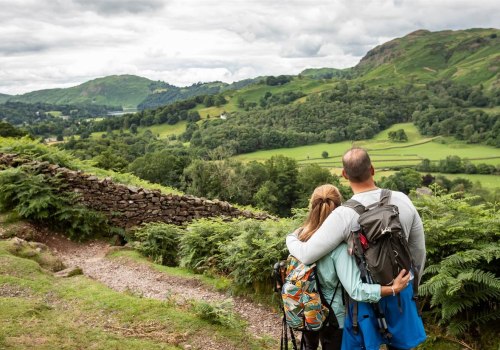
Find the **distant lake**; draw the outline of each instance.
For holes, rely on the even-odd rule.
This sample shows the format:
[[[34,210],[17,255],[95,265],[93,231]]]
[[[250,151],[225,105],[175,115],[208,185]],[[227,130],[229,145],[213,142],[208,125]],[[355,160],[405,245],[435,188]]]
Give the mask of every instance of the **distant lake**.
[[[121,111],[110,111],[106,114],[109,116],[118,116],[123,115],[129,113],[136,113],[138,110],[135,108],[125,108]]]

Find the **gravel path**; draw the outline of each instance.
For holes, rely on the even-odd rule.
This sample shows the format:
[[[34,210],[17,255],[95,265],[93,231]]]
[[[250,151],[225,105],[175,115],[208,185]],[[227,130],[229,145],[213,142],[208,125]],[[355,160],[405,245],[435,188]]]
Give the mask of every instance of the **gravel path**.
[[[128,291],[145,297],[163,300],[171,298],[182,304],[191,299],[209,302],[219,302],[229,299],[233,301],[234,309],[242,318],[248,322],[248,331],[255,337],[269,336],[278,340],[280,336],[281,319],[280,315],[261,305],[250,302],[242,298],[232,297],[213,290],[194,279],[166,275],[144,264],[138,263],[122,257],[110,259],[105,257],[111,248],[109,244],[99,241],[83,244],[70,241],[63,237],[54,235],[45,242],[53,251],[68,267],[79,266],[87,276],[100,282],[119,292]]]

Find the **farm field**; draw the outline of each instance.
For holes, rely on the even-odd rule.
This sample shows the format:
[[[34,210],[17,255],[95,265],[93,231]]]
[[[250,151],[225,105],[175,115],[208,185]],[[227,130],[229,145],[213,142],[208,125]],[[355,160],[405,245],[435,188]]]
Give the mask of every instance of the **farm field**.
[[[425,158],[436,161],[445,158],[451,154],[470,159],[474,163],[484,163],[496,165],[500,163],[500,149],[488,146],[467,144],[448,138],[428,138],[421,136],[415,126],[411,123],[396,124],[376,135],[373,139],[353,142],[347,141],[332,144],[324,143],[306,146],[260,151],[236,156],[235,158],[245,161],[257,160],[262,161],[279,154],[295,159],[301,164],[317,163],[325,167],[340,167],[342,154],[352,146],[359,146],[369,150],[374,164],[379,167],[390,167],[402,165],[415,165]],[[390,142],[387,137],[388,132],[404,128],[409,140],[405,143]],[[328,152],[329,157],[325,159],[321,157],[323,151]]]
[[[161,139],[166,138],[171,135],[177,135],[182,133],[185,131],[187,123],[186,121],[181,121],[173,125],[166,124],[155,125],[144,127],[137,127],[138,134],[143,134],[146,130],[150,130],[153,134]],[[107,132],[95,132],[91,134],[91,138],[98,138],[103,137],[101,136]]]
[[[331,144],[323,143],[314,145],[261,151],[236,156],[235,158],[244,161],[263,161],[279,154],[298,160],[299,166],[314,163],[326,168],[330,168],[335,173],[340,174],[342,154],[352,146],[364,147],[370,151],[371,158],[377,170],[376,178],[391,175],[394,171],[388,168],[403,166],[415,166],[425,158],[436,161],[443,159],[450,155],[456,155],[462,158],[469,158],[473,164],[482,163],[496,165],[500,164],[500,149],[482,145],[466,144],[450,138],[428,138],[421,136],[415,126],[411,123],[401,123],[383,131],[370,140],[351,142],[347,141]],[[485,188],[500,188],[500,176],[494,175],[458,174],[445,174],[449,178],[463,177],[475,182],[480,181]],[[403,128],[410,140],[406,143],[396,143],[388,141],[388,133]],[[330,156],[326,159],[321,156],[325,150]]]

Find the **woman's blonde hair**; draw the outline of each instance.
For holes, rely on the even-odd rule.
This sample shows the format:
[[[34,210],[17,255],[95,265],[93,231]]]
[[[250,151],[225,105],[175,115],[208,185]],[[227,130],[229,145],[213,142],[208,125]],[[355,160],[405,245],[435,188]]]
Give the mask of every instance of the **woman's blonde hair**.
[[[341,195],[337,187],[329,184],[319,186],[315,189],[310,199],[309,206],[309,213],[305,221],[299,234],[299,239],[302,241],[307,241],[318,229],[332,211],[337,207],[341,205],[342,199]]]

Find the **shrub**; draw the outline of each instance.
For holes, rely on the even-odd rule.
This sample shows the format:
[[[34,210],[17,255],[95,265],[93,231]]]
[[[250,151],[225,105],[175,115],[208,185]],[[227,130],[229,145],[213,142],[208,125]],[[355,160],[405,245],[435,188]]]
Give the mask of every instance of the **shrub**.
[[[95,234],[108,232],[110,228],[104,215],[86,208],[80,205],[74,205],[77,194],[66,190],[58,178],[38,174],[35,168],[27,165],[0,171],[0,211],[13,211],[22,218],[37,221],[45,221],[55,228],[63,230],[71,239],[83,240]]]
[[[241,321],[238,320],[233,311],[233,303],[229,298],[219,303],[210,303],[199,301],[193,301],[192,306],[194,310],[196,315],[200,318],[214,324],[222,325],[231,328],[235,328],[241,326]]]
[[[221,264],[220,247],[230,241],[235,235],[235,230],[232,222],[225,222],[221,219],[200,219],[190,224],[183,235],[181,236],[179,245],[180,265],[194,270],[200,272],[210,269],[217,271],[224,270]]]
[[[25,137],[18,139],[0,138],[0,152],[10,153],[14,153],[18,154],[22,157],[32,160],[45,161],[62,166],[70,168],[73,168],[74,163],[74,159],[70,154],[55,147],[48,147],[37,141],[33,140],[28,137]]]
[[[499,240],[500,224],[500,213],[494,205],[490,208],[485,205],[470,205],[477,198],[471,197],[457,198],[453,195],[437,196],[426,196],[419,199],[416,203],[422,216],[426,234],[427,258],[429,266],[425,270],[423,278],[425,282],[419,287],[420,294],[427,297],[428,305],[440,324],[452,335],[472,334],[477,341],[485,329],[499,332],[500,306],[500,244]]]
[[[286,235],[291,232],[299,226],[298,220],[294,219],[282,219],[278,221],[267,221],[247,220],[237,225],[238,235],[232,240],[222,247],[222,251],[223,261],[226,268],[230,273],[236,285],[243,287],[252,287],[258,292],[270,291],[272,269],[274,263],[285,258],[288,254],[285,242]]]
[[[182,233],[182,229],[177,226],[163,223],[147,223],[133,232],[133,239],[137,240],[137,241],[134,247],[143,254],[153,259],[154,262],[169,266],[178,266],[178,251],[179,239]]]

